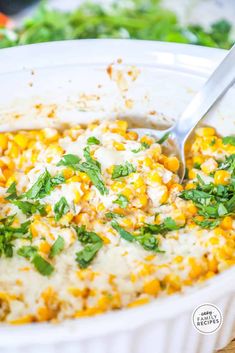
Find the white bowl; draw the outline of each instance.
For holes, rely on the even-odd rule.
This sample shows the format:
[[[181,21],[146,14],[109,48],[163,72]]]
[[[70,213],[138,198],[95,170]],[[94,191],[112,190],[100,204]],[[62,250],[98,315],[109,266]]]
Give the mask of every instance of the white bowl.
[[[59,126],[65,122],[71,123],[118,116],[123,116],[136,123],[148,125],[172,123],[177,118],[208,75],[225,55],[225,51],[194,46],[141,41],[99,40],[83,40],[36,45],[0,50],[0,80],[1,84],[0,105],[0,130],[49,126]],[[183,294],[175,295],[138,308],[107,313],[96,317],[75,320],[56,325],[46,324],[32,324],[15,327],[2,325],[0,329],[0,353],[38,352],[51,353],[67,352],[72,353],[121,353],[211,353],[216,349],[224,347],[234,335],[235,325],[235,268],[231,268],[208,282]],[[235,91],[233,87],[206,118],[206,123],[215,126],[220,134],[225,135],[235,131]],[[190,319],[195,308],[205,303],[211,303],[219,307],[224,317],[223,324],[220,330],[210,335],[203,335],[196,331]],[[121,75],[120,81],[111,80],[105,69],[110,63],[114,63],[112,73]],[[130,71],[138,76],[134,81]],[[54,111],[58,117],[53,117]]]

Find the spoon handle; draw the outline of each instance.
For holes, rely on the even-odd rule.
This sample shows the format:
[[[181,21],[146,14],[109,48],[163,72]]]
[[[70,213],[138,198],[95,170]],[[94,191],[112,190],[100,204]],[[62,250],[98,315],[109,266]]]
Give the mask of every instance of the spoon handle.
[[[172,130],[177,137],[178,141],[184,142],[188,136],[197,124],[205,115],[219,98],[230,88],[235,81],[235,44],[222,61],[218,66],[199,92],[195,96],[189,104]]]

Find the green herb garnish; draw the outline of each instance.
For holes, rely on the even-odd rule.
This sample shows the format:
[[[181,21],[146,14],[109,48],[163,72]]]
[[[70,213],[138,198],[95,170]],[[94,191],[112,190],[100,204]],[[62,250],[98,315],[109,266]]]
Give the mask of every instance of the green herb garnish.
[[[49,195],[52,190],[58,185],[65,182],[65,178],[61,175],[56,176],[52,178],[50,174],[46,169],[45,172],[39,176],[38,180],[34,183],[34,184],[25,194],[21,195],[21,198],[25,197],[28,199],[38,199],[43,198],[47,195]]]
[[[219,225],[220,224],[220,220],[211,220],[207,219],[200,221],[194,218],[194,222],[202,228],[207,229],[213,229]]]
[[[153,234],[149,232],[144,232],[142,228],[140,232],[140,233],[134,235],[127,231],[122,227],[115,221],[112,221],[111,224],[114,229],[118,232],[121,237],[122,238],[129,242],[136,242],[140,244],[145,250],[157,252],[162,252],[159,248],[158,240]]]
[[[60,236],[58,236],[58,237],[52,246],[49,254],[49,258],[53,258],[57,255],[64,249],[65,243],[64,238]]]
[[[232,31],[232,25],[227,21],[223,19],[216,22],[206,28],[197,24],[182,25],[175,13],[164,7],[161,1],[151,0],[131,0],[127,4],[122,2],[112,2],[106,7],[103,3],[91,2],[86,1],[77,8],[70,12],[62,12],[52,8],[43,1],[38,8],[36,12],[30,18],[14,29],[5,28],[1,28],[1,37],[0,48],[35,43],[73,39],[98,38],[131,38],[145,40],[157,40],[189,44],[204,45],[212,47],[220,47],[225,49],[229,49],[233,42],[231,33]]]
[[[26,201],[16,200],[11,202],[18,207],[22,212],[24,214],[28,216],[32,216],[34,213],[39,212],[41,216],[45,216],[47,213],[45,207],[45,205],[42,205],[38,202],[33,203]]]
[[[10,216],[0,220],[0,256],[12,257],[13,255],[13,241],[17,239],[23,238],[26,239],[30,239],[29,230],[30,221],[25,222],[20,225],[20,227],[12,227],[12,224],[14,220],[15,216],[16,215],[12,215]]]
[[[90,145],[100,145],[100,141],[94,136],[92,136],[87,139],[87,144]]]
[[[66,214],[70,209],[69,205],[65,197],[61,197],[59,201],[55,204],[54,208],[55,218],[56,222],[60,220],[62,216]]]
[[[235,212],[235,183],[233,182],[228,185],[216,185],[212,183],[206,184],[202,179],[198,177],[198,181],[195,189],[184,190],[180,195],[181,198],[185,200],[191,200],[195,204],[198,209],[198,214],[202,216],[206,219],[215,219],[231,214]],[[232,167],[229,162],[228,168]],[[223,163],[227,163],[226,161]]]
[[[81,159],[81,158],[73,154],[66,154],[68,155],[64,155],[62,159],[61,159],[57,165],[58,166],[66,166],[76,170],[78,169],[77,165],[80,163]]]
[[[115,165],[112,174],[112,179],[116,179],[118,178],[127,176],[134,172],[136,172],[136,168],[130,163],[128,161],[124,163],[126,164],[120,165]]]
[[[101,173],[101,168],[100,163],[91,157],[89,147],[84,148],[84,157],[86,161],[81,163],[78,165],[78,169],[82,172],[86,173],[89,177],[94,186],[98,189],[102,196],[103,195],[108,194],[108,190],[105,185],[102,178]]]
[[[16,182],[13,182],[9,187],[6,192],[9,194],[5,199],[8,200],[12,200],[17,199],[17,193],[16,186]]]
[[[97,254],[100,249],[102,248],[103,244],[103,240],[94,232],[90,232],[86,230],[85,226],[77,227],[77,226],[74,228],[77,234],[78,238],[78,239],[84,246],[83,250],[80,251],[76,253],[76,260],[81,268],[85,268],[88,267]]]
[[[162,144],[167,140],[170,135],[170,132],[168,132],[164,134],[157,142],[158,144]]]
[[[23,257],[29,260],[34,266],[39,273],[45,276],[47,276],[51,275],[54,270],[54,267],[42,257],[38,254],[38,250],[37,247],[31,246],[22,246],[17,252],[18,255]]]
[[[109,212],[105,214],[105,217],[110,220],[113,219],[114,219],[121,217],[125,217],[122,215],[117,213],[111,212]]]
[[[229,144],[233,146],[235,146],[235,136],[227,136],[222,138],[222,143],[225,145]]]
[[[141,146],[137,149],[132,150],[133,153],[138,153],[147,149],[151,146],[145,142],[141,142]]]
[[[117,204],[122,208],[126,208],[128,206],[129,202],[128,198],[125,196],[121,194],[118,197],[113,203]]]

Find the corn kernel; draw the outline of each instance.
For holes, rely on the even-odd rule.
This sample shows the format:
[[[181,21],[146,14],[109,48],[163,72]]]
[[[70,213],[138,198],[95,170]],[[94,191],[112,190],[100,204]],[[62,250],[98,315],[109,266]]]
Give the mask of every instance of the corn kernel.
[[[166,203],[166,202],[168,199],[169,195],[167,187],[164,185],[163,184],[162,189],[163,191],[161,196],[160,203],[162,204]]]
[[[149,145],[150,145],[154,142],[153,138],[152,138],[149,136],[145,136],[141,137],[140,141],[142,142],[140,143],[145,143]]]
[[[215,129],[211,127],[200,127],[202,128],[197,128],[195,132],[196,135],[202,137],[207,137],[215,135]]]
[[[126,134],[126,139],[133,140],[131,141],[136,141],[138,138],[138,134],[134,131],[128,131]]]
[[[160,286],[160,282],[156,279],[152,279],[154,280],[148,282],[144,284],[144,289],[143,287],[144,293],[155,296],[158,294],[161,288]]]
[[[149,178],[152,183],[157,183],[162,184],[162,179],[160,175],[159,175],[157,171],[152,171],[151,173],[150,171]]]
[[[225,185],[229,184],[229,183],[231,176],[229,172],[225,170],[219,170],[215,172],[214,179],[214,183],[217,185],[222,184],[220,185]]]
[[[18,145],[16,145],[16,144],[12,142],[8,150],[8,154],[12,159],[13,157],[13,159],[18,157],[20,152],[19,149]]]
[[[233,221],[232,217],[228,216],[225,216],[220,225],[223,230],[231,230],[233,226]]]
[[[2,133],[1,135],[0,133],[0,149],[1,147],[3,151],[4,150],[7,149],[8,145],[8,139],[7,135]]]
[[[50,251],[51,247],[49,243],[45,241],[43,242],[41,242],[39,248],[40,251],[46,254],[48,254]]]
[[[20,134],[16,134],[14,137],[14,140],[15,142],[20,148],[25,149],[27,147],[29,140],[27,136],[19,133]]]
[[[113,144],[114,148],[119,151],[121,151],[125,150],[125,148],[124,144],[120,143],[121,142],[114,141]]]
[[[168,157],[166,161],[164,163],[165,168],[173,172],[177,172],[179,168],[180,164],[179,163],[179,159],[178,161],[177,157]]]
[[[190,169],[192,170],[189,170],[188,175],[189,179],[195,179],[197,175],[197,174],[194,169]]]

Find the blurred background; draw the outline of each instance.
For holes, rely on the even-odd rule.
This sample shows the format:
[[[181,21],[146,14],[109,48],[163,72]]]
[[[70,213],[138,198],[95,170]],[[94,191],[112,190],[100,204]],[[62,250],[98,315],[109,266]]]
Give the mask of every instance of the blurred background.
[[[83,0],[49,0],[45,1],[31,0],[0,0],[0,48],[18,45],[57,40],[88,38],[127,38],[157,40],[195,44],[229,49],[235,40],[235,0],[115,0]]]

